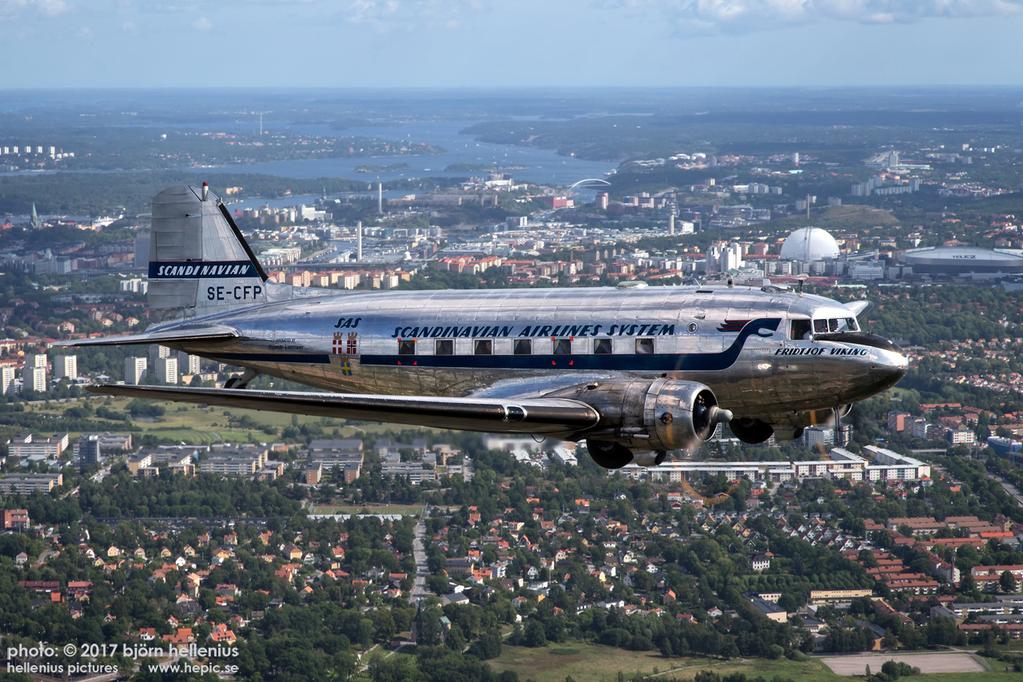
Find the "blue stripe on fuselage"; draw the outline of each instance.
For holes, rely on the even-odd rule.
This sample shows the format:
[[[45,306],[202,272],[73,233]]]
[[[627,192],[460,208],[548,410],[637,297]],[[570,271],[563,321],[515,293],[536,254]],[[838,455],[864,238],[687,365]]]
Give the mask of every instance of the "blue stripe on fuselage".
[[[781,320],[777,318],[762,318],[748,322],[729,347],[722,352],[681,354],[555,355],[364,355],[359,357],[360,364],[376,366],[413,365],[420,367],[483,369],[549,369],[553,367],[591,370],[654,371],[684,370],[691,371],[717,371],[727,369],[733,365],[742,351],[748,338],[762,330],[773,332],[777,330]]]
[[[748,338],[762,331],[776,332],[781,322],[780,318],[761,318],[747,323],[731,345],[723,351],[716,353],[667,354],[569,355],[401,355],[393,354],[355,356],[363,366],[410,366],[440,368],[487,369],[563,369],[641,371],[717,371],[727,369],[733,365],[741,353]],[[208,356],[225,362],[240,361],[312,364],[331,364],[331,355],[323,353],[223,352],[210,352]]]

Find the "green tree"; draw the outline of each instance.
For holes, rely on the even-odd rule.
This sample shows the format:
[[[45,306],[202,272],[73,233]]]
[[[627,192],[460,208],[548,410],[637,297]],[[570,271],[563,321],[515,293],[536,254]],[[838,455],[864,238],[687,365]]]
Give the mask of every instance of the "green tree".
[[[999,585],[1003,592],[1008,593],[1012,593],[1016,592],[1017,586],[1017,582],[1012,572],[1006,569],[1000,576],[999,581]]]
[[[545,646],[547,642],[546,631],[542,622],[531,617],[526,624],[523,637],[523,645],[529,647],[540,647]]]

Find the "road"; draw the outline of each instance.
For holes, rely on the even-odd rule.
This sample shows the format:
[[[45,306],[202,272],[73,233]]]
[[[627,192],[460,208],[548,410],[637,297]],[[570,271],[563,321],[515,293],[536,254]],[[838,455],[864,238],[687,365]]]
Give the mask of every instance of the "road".
[[[114,462],[108,462],[98,469],[95,473],[90,476],[90,479],[95,482],[102,482],[102,480],[110,474]]]
[[[48,560],[59,555],[58,551],[51,549],[46,549],[38,556],[35,562],[33,562],[32,567],[38,569],[45,565]]]
[[[409,594],[409,602],[414,605],[429,596],[430,592],[426,586],[426,578],[429,572],[425,544],[426,527],[424,520],[428,508],[424,506],[417,518],[417,523],[414,529],[413,554],[416,567],[414,578],[414,584]],[[375,644],[359,656],[360,667],[359,672],[366,672],[372,659],[370,654],[379,646]],[[406,643],[402,643],[397,649],[388,652],[381,657],[386,659],[405,648]]]
[[[1015,486],[999,476],[989,473],[990,476],[998,481],[1006,492],[1008,494],[1019,504],[1023,507],[1023,493]]]
[[[426,586],[426,579],[428,575],[428,569],[427,556],[424,543],[426,531],[424,519],[426,511],[425,507],[419,516],[414,530],[413,553],[416,569],[413,586],[409,594],[409,603],[415,604],[429,595],[429,591]]]

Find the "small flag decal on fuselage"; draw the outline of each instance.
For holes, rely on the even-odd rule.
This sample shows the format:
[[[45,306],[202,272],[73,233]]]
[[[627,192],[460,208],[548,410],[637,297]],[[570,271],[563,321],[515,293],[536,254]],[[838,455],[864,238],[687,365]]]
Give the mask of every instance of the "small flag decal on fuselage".
[[[357,355],[357,332],[349,332],[346,334],[342,332],[334,332],[332,341],[331,356],[340,364],[342,376],[352,376],[351,356]]]

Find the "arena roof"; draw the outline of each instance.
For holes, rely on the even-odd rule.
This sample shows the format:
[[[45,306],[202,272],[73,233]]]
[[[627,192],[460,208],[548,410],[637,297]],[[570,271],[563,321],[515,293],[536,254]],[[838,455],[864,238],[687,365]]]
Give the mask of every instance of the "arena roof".
[[[1005,250],[995,250],[976,247],[927,247],[904,252],[900,259],[902,263],[913,267],[914,271],[940,270],[947,272],[958,272],[997,271],[1001,272],[1016,271],[1023,271],[1023,254]]]

